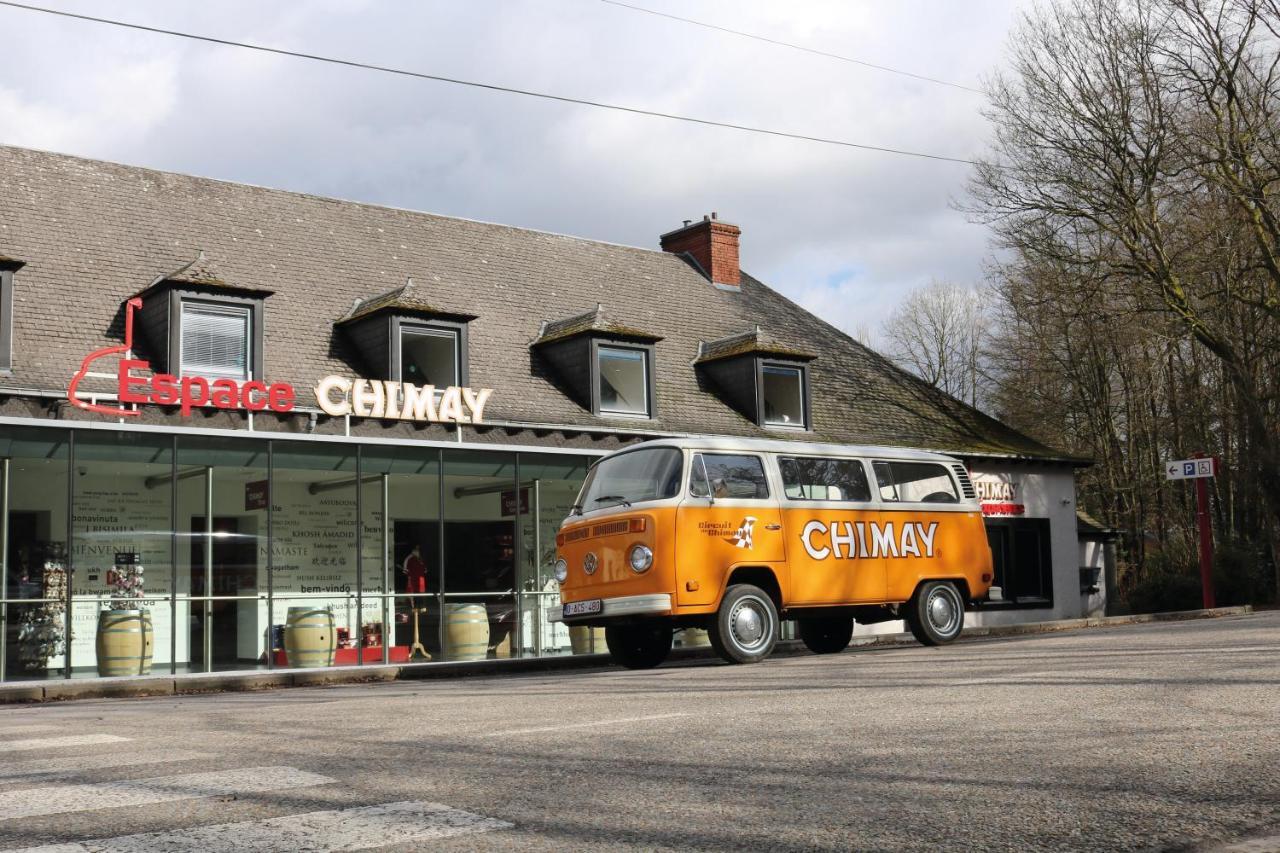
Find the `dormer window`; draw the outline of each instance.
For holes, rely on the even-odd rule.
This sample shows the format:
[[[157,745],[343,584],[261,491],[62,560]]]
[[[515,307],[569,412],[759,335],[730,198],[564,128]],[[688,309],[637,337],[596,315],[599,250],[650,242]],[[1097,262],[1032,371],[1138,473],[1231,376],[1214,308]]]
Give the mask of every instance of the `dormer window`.
[[[806,424],[805,371],[803,367],[765,362],[761,363],[761,377],[764,426],[804,429]]]
[[[183,299],[181,303],[180,342],[181,361],[180,374],[186,376],[198,376],[211,379],[228,378],[243,382],[252,378],[253,328],[252,310],[248,305],[223,304]]]
[[[431,386],[441,389],[462,384],[460,375],[461,353],[460,339],[462,334],[459,329],[408,323],[401,320],[399,341],[400,351],[398,380],[420,386]]]
[[[766,336],[757,325],[752,331],[702,343],[694,365],[726,403],[756,425],[772,430],[807,430],[812,428],[810,411],[809,372],[808,364],[817,356]]]
[[[551,369],[544,373],[572,399],[594,415],[604,418],[654,418],[656,411],[654,387],[654,344],[662,338],[606,316],[602,305],[597,305],[595,310],[559,320],[544,322],[537,339],[530,344],[535,354],[535,370],[544,365]]]
[[[336,322],[347,343],[355,349],[371,377],[409,383],[419,387],[432,386],[440,393],[452,386],[466,386],[469,381],[468,354],[468,323],[476,317],[456,309],[433,304],[415,285],[412,279],[407,279],[403,286],[372,298],[356,300],[347,314]]]
[[[632,416],[649,417],[651,391],[649,385],[648,353],[646,349],[615,346],[599,344],[596,348],[596,359],[598,382],[597,388],[599,413]]]
[[[137,320],[141,333],[138,344],[157,372],[203,377],[210,380],[231,379],[241,382],[264,377],[263,353],[264,301],[272,291],[225,281],[201,251],[196,260],[179,270],[159,279],[137,295],[143,301]]]

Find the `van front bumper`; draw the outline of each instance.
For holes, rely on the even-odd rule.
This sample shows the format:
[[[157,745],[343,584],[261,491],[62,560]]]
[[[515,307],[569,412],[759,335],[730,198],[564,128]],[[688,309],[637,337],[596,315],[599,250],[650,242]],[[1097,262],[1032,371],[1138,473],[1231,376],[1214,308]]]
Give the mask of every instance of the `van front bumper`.
[[[596,613],[571,616],[567,618],[563,616],[563,607],[559,606],[546,608],[545,612],[547,620],[551,622],[573,622],[590,621],[608,618],[642,615],[667,614],[672,610],[672,595],[663,593],[616,597],[602,600],[601,610]]]

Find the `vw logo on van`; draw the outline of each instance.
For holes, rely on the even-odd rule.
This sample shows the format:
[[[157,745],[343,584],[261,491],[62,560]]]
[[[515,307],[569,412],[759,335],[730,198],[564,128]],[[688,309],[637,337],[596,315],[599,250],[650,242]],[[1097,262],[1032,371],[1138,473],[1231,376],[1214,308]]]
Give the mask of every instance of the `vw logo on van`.
[[[595,573],[598,567],[598,556],[593,552],[588,552],[585,556],[583,562],[583,570],[587,575],[591,575]]]

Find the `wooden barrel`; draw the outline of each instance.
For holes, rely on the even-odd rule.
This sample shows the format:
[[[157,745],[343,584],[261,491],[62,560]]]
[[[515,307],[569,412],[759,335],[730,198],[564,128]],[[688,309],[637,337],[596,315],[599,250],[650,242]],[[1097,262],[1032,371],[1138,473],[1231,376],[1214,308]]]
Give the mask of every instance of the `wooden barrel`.
[[[592,627],[577,625],[569,626],[569,635],[572,653],[576,654],[607,653],[604,627]]]
[[[329,610],[306,606],[288,608],[284,637],[284,643],[288,662],[290,667],[321,667],[333,665],[337,639],[333,615]]]
[[[98,673],[102,676],[132,676],[149,674],[151,670],[153,649],[153,630],[151,616],[147,609],[113,609],[100,611],[96,639],[96,650]]]
[[[484,604],[466,604],[457,603],[444,605],[445,652],[447,660],[482,660],[486,658],[489,641],[489,625],[487,609]]]

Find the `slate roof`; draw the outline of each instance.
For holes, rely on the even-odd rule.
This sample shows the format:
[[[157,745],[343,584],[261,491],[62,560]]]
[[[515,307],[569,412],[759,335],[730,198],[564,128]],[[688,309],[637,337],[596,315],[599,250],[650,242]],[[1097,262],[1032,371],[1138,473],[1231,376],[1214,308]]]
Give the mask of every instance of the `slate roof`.
[[[902,445],[969,455],[1069,458],[924,384],[745,272],[740,291],[717,289],[680,257],[659,251],[40,152],[0,145],[0,254],[28,261],[15,277],[13,375],[0,378],[0,389],[62,390],[86,353],[120,338],[122,301],[202,251],[217,261],[217,277],[236,286],[275,292],[266,302],[265,378],[306,389],[327,374],[361,375],[359,356],[332,325],[358,300],[392,292],[409,277],[422,283],[432,309],[476,316],[469,324],[470,385],[495,389],[485,419],[500,422],[606,427],[674,434],[713,434],[788,438],[744,419],[702,384],[694,365],[701,342],[731,337],[762,322],[781,341],[798,341],[819,357],[809,363],[814,430],[794,438],[841,443]],[[568,316],[593,303],[603,303],[629,326],[663,335],[655,346],[656,416],[648,422],[593,416],[559,390],[530,342],[538,338],[544,320]]]
[[[252,294],[262,296],[270,295],[273,291],[230,282],[224,279],[204,252],[200,250],[195,258],[186,265],[165,275],[135,295],[144,297],[159,290],[176,284],[203,291],[220,292],[244,296]]]

